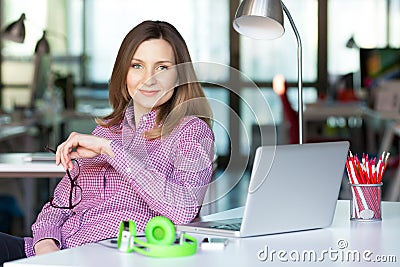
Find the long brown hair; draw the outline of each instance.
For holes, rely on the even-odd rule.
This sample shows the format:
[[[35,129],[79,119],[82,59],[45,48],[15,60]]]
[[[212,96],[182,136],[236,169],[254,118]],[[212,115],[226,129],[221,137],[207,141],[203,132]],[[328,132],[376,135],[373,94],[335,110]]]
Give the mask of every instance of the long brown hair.
[[[151,39],[163,39],[169,43],[174,51],[175,59],[178,71],[178,77],[179,83],[175,88],[173,95],[168,101],[158,108],[155,125],[154,128],[146,133],[146,137],[150,139],[155,139],[168,134],[174,129],[185,116],[193,115],[198,117],[206,122],[211,128],[211,121],[212,113],[209,104],[205,101],[205,96],[201,86],[197,79],[186,43],[183,38],[174,26],[166,22],[160,21],[144,21],[132,29],[125,37],[121,45],[116,58],[109,84],[109,100],[114,112],[97,122],[104,127],[109,127],[120,124],[123,119],[125,111],[131,100],[131,97],[127,90],[126,79],[134,54],[141,43]],[[173,110],[173,116],[168,117]]]

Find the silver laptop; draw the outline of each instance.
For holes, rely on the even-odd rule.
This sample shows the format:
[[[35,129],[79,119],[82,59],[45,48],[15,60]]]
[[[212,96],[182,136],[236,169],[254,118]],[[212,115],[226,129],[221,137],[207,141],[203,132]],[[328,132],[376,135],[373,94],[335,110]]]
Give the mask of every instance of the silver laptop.
[[[177,226],[178,231],[190,232],[231,237],[245,237],[323,228],[329,226],[332,222],[340,189],[341,183],[345,168],[345,163],[350,143],[346,141],[332,142],[258,147],[256,151],[245,205],[241,216],[227,220],[213,221],[201,221]]]

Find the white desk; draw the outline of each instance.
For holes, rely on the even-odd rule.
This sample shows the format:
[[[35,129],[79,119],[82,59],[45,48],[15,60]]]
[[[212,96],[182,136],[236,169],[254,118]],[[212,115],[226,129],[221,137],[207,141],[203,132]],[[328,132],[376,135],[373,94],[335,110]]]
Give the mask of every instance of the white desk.
[[[0,123],[0,142],[2,142],[2,145],[6,144],[7,150],[11,150],[11,151],[15,149],[14,145],[18,144],[18,147],[22,146],[22,147],[30,145],[26,142],[29,142],[30,138],[20,139],[16,139],[16,138],[29,135],[28,132],[33,129],[36,129],[35,123],[36,121],[34,118],[30,119],[25,119],[19,122],[11,122],[4,120],[4,116],[0,115],[0,119],[7,122],[6,124]]]
[[[65,170],[61,166],[57,166],[55,162],[49,161],[27,161],[26,159],[31,156],[37,154],[35,153],[4,153],[0,155],[0,178],[61,178],[65,174]]]
[[[172,266],[196,267],[215,266],[272,266],[281,265],[286,266],[291,263],[295,266],[302,266],[306,265],[317,266],[395,266],[400,260],[399,242],[400,238],[400,202],[384,202],[382,213],[384,219],[380,222],[349,222],[349,201],[339,201],[333,223],[331,227],[323,229],[283,234],[279,234],[253,238],[231,239],[225,250],[219,251],[203,251],[199,249],[196,255],[179,258],[161,259],[151,258],[135,253],[125,253],[97,244],[92,244],[53,253],[6,263],[4,267],[39,266],[80,266],[84,267],[121,266],[161,266],[165,267]],[[298,252],[302,254],[313,250],[319,257],[324,250],[331,251],[332,261],[326,252],[324,261],[318,262],[310,262],[306,260],[299,262],[292,262],[288,254]],[[281,262],[275,252],[273,259],[269,258],[265,261],[258,260],[258,252],[265,249],[267,245],[269,253],[282,250],[288,252],[283,258],[287,258],[289,262]],[[371,251],[370,259],[375,259],[375,255],[385,256],[392,261],[396,260],[397,263],[375,264],[371,263],[367,264],[362,259],[362,254],[367,250]],[[352,255],[349,262],[341,256],[345,252],[350,252],[361,253],[361,262],[354,262]],[[204,237],[200,235],[193,235],[200,241]],[[348,244],[346,248],[339,248],[339,246]]]
[[[62,166],[57,166],[53,161],[26,161],[27,157],[31,156],[36,153],[5,153],[0,155],[0,178],[23,178],[24,205],[23,208],[25,216],[24,223],[24,227],[26,234],[30,233],[30,228],[33,221],[34,201],[35,192],[34,191],[34,181],[30,178],[61,178],[65,175],[65,171]]]
[[[315,141],[325,140],[323,141],[335,140],[338,138],[349,138],[346,136],[350,133],[351,148],[356,149],[356,150],[364,147],[363,139],[358,136],[359,132],[354,132],[354,130],[361,130],[361,126],[365,123],[367,131],[366,134],[366,149],[370,152],[374,151],[376,146],[374,138],[374,126],[370,117],[365,117],[369,109],[363,102],[331,102],[327,101],[325,102],[319,102],[306,105],[303,116],[303,138],[305,143],[310,140]],[[324,124],[332,118],[332,123],[336,124],[334,134],[327,132],[323,129],[318,129],[321,125],[313,131],[320,131],[325,132],[312,135],[311,122],[323,122]],[[342,129],[346,129],[345,133]]]
[[[362,117],[364,114],[366,109],[365,105],[359,102],[339,103],[341,102],[323,102],[319,103],[307,104],[304,111],[303,116],[303,135],[304,140],[307,140],[307,133],[308,135],[307,127],[307,123],[313,121],[326,121],[330,117],[343,117],[347,118],[352,117]]]
[[[353,117],[358,117],[363,119],[367,125],[367,133],[366,139],[368,152],[373,153],[382,152],[382,148],[385,148],[391,145],[393,134],[391,131],[390,127],[392,123],[400,121],[400,113],[374,110],[368,107],[361,102],[351,102],[347,103],[333,102],[323,102],[319,103],[307,104],[303,116],[303,125],[304,139],[307,140],[307,123],[314,121],[325,121],[330,117],[342,117],[346,118]],[[377,129],[381,131],[384,129],[383,139],[378,152],[375,142],[375,133]]]
[[[0,141],[8,140],[9,139],[22,135],[26,134],[30,127],[21,125],[19,126],[15,126],[1,125],[0,134]]]
[[[320,102],[322,103],[316,102],[318,103],[307,104],[303,114],[307,122],[308,121],[314,121],[323,120],[330,116],[344,117],[355,116],[361,116],[364,114],[366,107],[363,103],[359,102],[342,102],[344,103],[338,102]]]

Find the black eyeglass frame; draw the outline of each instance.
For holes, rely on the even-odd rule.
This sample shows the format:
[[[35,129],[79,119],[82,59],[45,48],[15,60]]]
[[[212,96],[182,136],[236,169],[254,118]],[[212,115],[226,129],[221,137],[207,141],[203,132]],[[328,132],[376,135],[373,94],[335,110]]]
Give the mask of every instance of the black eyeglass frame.
[[[66,209],[70,209],[70,210],[76,207],[81,202],[82,198],[82,190],[81,186],[76,183],[78,176],[79,178],[80,168],[79,164],[76,160],[75,162],[78,168],[78,172],[77,174],[73,179],[68,169],[67,168],[66,172],[71,184],[69,198],[69,205],[67,206],[59,206],[53,203],[54,199],[54,196],[50,197],[50,205],[55,208]],[[81,196],[78,201],[79,202],[73,203],[74,188],[78,189],[81,195]],[[56,150],[53,149],[46,145],[44,149],[55,154]]]

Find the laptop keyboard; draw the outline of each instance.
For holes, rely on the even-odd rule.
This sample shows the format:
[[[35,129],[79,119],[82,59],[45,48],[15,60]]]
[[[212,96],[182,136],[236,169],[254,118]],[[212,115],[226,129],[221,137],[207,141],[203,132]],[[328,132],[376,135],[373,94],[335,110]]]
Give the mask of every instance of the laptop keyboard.
[[[213,228],[217,229],[230,230],[239,231],[241,226],[241,223],[234,223],[230,224],[226,224],[216,225],[210,226]]]

